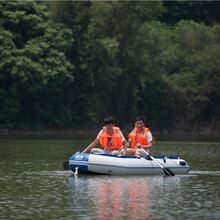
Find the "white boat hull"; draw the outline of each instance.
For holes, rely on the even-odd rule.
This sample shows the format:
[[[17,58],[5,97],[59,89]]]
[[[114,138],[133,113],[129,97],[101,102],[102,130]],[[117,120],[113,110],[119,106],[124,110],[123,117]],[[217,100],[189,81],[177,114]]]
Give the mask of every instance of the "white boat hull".
[[[76,153],[70,158],[69,162],[69,166],[72,171],[75,172],[78,170],[78,173],[94,173],[101,174],[122,175],[164,175],[164,171],[156,162],[152,160],[147,156],[138,157],[134,156],[119,156],[104,154],[88,154]],[[186,174],[190,171],[190,167],[186,161],[177,157],[157,157],[157,156],[153,158],[165,168],[169,168],[173,173],[178,174]]]

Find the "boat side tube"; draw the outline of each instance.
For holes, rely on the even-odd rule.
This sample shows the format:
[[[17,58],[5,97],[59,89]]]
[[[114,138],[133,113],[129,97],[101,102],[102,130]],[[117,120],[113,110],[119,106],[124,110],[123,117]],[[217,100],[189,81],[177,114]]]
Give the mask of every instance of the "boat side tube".
[[[75,173],[83,173],[104,174],[108,174],[123,175],[121,174],[130,175],[141,175],[160,174],[164,174],[162,169],[158,165],[155,161],[151,160],[148,156],[143,156],[139,157],[135,156],[123,156],[104,154],[92,154],[76,153],[70,158],[69,163],[70,169]],[[154,156],[155,160],[159,163],[164,167],[170,169],[177,174],[186,174],[190,171],[190,167],[186,161],[178,157],[158,156]]]

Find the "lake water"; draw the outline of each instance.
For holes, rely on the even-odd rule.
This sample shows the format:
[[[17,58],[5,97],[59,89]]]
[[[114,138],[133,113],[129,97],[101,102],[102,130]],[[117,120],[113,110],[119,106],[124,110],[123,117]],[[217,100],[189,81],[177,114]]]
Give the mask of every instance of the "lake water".
[[[10,135],[0,135],[0,219],[97,219],[154,219],[220,219],[220,140],[218,137],[202,136],[176,136],[162,135],[157,137],[157,141],[151,153],[152,155],[175,156],[179,156],[187,161],[192,169],[187,175],[177,175],[173,177],[157,176],[118,176],[96,175],[80,175],[76,176],[70,171],[64,171],[62,165],[63,162],[69,159],[71,155],[78,151],[82,150],[92,141],[90,136],[76,135],[57,135],[53,136],[31,135],[14,136]],[[96,138],[94,134],[92,138]]]

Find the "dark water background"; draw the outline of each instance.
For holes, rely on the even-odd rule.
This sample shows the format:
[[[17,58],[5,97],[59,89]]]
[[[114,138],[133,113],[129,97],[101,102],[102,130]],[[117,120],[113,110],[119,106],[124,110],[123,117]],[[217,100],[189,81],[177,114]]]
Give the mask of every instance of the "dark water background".
[[[0,135],[0,219],[220,219],[220,138],[216,136],[198,135],[158,135],[156,139],[157,141],[151,153],[152,155],[175,156],[179,156],[187,161],[192,169],[188,175],[177,175],[173,177],[157,176],[117,176],[95,175],[80,175],[76,176],[70,171],[63,171],[62,163],[70,158],[75,152],[83,150],[95,137],[95,135],[60,135]]]

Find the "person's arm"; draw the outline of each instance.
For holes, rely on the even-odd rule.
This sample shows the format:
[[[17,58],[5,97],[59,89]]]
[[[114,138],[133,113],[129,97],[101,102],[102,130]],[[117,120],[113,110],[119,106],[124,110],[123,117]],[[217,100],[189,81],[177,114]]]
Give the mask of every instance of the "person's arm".
[[[81,152],[84,153],[85,153],[94,147],[95,147],[99,140],[97,137],[86,149]]]
[[[120,149],[120,150],[124,149],[126,153],[127,147],[127,141],[124,137],[123,133],[120,131],[120,134],[122,138],[122,144],[123,144],[121,148]]]
[[[123,142],[125,153],[127,150],[127,140],[125,138],[125,141]]]
[[[124,149],[126,153],[127,149],[127,142],[126,138],[123,142],[123,146],[119,149],[121,150],[122,149]]]
[[[152,141],[150,141],[146,144],[148,145],[142,145],[139,143],[136,144],[136,148],[137,147],[141,146],[142,147],[146,150],[151,150],[152,146],[153,146]]]
[[[132,145],[132,141],[130,139],[130,137],[127,143],[127,148],[131,147]]]

